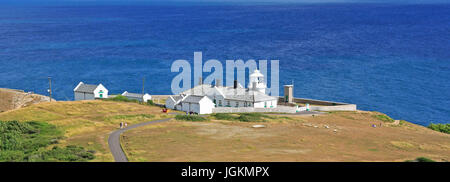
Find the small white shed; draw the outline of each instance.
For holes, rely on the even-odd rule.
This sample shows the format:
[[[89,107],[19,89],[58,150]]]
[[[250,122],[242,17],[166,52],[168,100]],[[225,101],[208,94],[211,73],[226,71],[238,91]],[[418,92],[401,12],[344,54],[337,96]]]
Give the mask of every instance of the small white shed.
[[[126,91],[121,94],[121,95],[126,97],[131,100],[135,100],[146,102],[149,100],[151,100],[151,95],[150,95],[147,93],[143,95],[144,94],[132,93]]]
[[[108,90],[101,84],[95,85],[89,84],[85,84],[82,82],[81,82],[75,87],[74,92],[74,100],[90,100],[99,99],[108,98]]]
[[[181,100],[181,110],[187,112],[194,112],[200,114],[211,114],[214,107],[214,105],[213,101],[206,96],[198,96],[190,95]]]

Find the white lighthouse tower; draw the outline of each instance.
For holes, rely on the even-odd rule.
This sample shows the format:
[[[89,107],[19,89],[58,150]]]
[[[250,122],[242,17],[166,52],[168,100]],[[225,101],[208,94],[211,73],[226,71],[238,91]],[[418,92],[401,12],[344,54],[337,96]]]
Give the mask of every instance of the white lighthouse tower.
[[[260,73],[260,71],[256,69],[255,69],[253,73],[250,76],[250,82],[248,86],[249,89],[261,92],[261,93],[265,93],[266,85],[264,82],[264,75]]]

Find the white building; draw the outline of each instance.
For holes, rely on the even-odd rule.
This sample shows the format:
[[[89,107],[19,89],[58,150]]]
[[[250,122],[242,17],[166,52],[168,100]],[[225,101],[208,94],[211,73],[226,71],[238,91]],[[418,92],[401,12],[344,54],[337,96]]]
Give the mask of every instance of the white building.
[[[74,92],[74,100],[92,100],[97,99],[108,98],[108,90],[101,84],[95,85],[89,84],[85,84],[82,82],[81,82],[75,87]]]
[[[166,101],[166,107],[172,109],[181,110],[186,111],[187,107],[185,102],[191,103],[190,96],[194,96],[203,98],[205,96],[212,101],[213,105],[199,103],[199,111],[205,111],[201,114],[207,114],[207,112],[211,113],[213,107],[243,107],[266,108],[277,108],[278,97],[273,97],[266,94],[265,93],[266,86],[263,81],[263,76],[257,69],[250,76],[250,81],[252,81],[248,88],[244,88],[235,81],[234,86],[230,87],[216,86],[204,84],[195,86],[195,87],[190,89],[183,92],[179,95],[175,96],[170,96]]]
[[[181,110],[181,106],[180,102],[184,99],[185,95],[177,95],[175,96],[168,96],[170,97],[166,99],[166,101],[165,106],[170,109]]]
[[[200,96],[188,95],[190,96],[186,96],[181,103],[181,110],[187,112],[192,112],[200,114],[208,114],[212,113],[212,108],[214,107],[214,103],[206,96]]]
[[[126,91],[121,94],[121,95],[126,97],[131,100],[137,100],[143,102],[148,102],[146,101],[151,100],[151,95],[150,95],[147,93],[143,95],[144,94],[132,93]]]
[[[255,70],[250,76],[250,82],[248,86],[249,89],[256,90],[262,93],[265,93],[265,89],[267,88],[265,83],[264,82],[264,75],[260,73],[260,71],[259,70]]]

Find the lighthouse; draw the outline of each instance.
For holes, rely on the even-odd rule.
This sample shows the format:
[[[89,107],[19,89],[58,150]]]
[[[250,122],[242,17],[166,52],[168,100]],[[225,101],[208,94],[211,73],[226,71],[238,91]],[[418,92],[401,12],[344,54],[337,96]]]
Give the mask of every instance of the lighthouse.
[[[248,86],[248,88],[252,90],[262,92],[260,93],[265,93],[266,85],[264,82],[264,75],[260,73],[260,71],[256,69],[255,69],[253,73],[250,76],[250,82]]]

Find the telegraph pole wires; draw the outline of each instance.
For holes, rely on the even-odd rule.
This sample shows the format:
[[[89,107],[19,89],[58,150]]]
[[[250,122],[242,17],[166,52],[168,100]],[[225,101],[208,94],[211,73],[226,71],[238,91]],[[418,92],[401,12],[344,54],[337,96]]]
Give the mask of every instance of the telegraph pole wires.
[[[49,83],[49,87],[48,92],[49,92],[50,102],[52,101],[52,89],[51,78],[49,75],[48,79]]]

